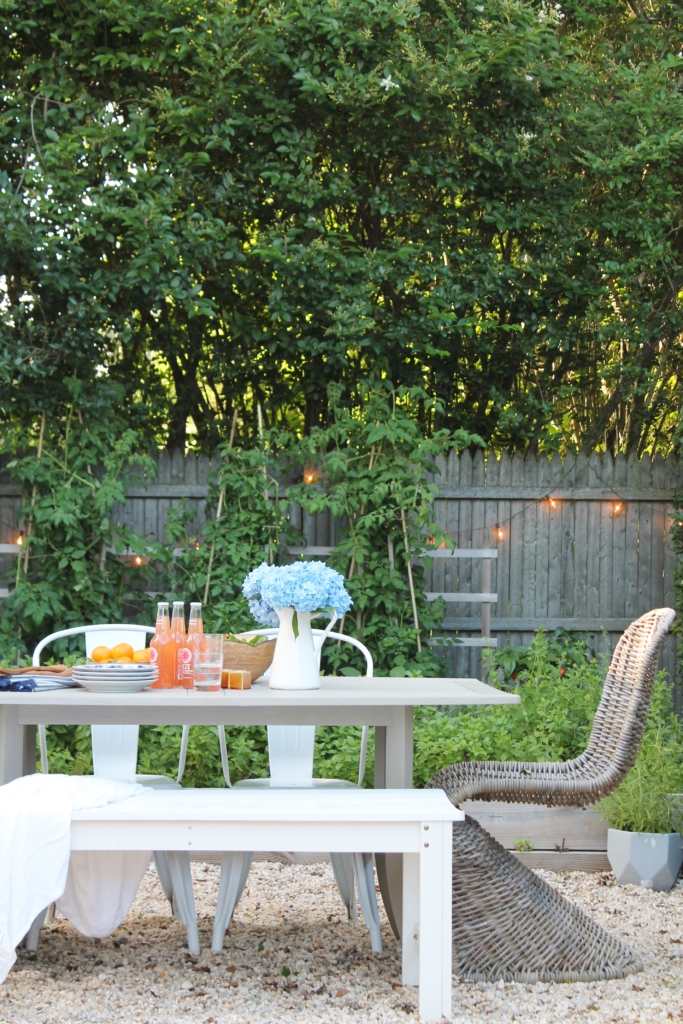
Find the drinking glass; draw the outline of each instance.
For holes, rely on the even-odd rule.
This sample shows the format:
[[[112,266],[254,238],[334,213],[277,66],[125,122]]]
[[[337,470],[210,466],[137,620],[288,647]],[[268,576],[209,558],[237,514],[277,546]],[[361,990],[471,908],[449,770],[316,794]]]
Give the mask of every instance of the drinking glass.
[[[223,660],[223,634],[202,634],[197,636],[194,659],[193,684],[195,689],[206,692],[211,691],[217,691],[221,689],[221,683]]]

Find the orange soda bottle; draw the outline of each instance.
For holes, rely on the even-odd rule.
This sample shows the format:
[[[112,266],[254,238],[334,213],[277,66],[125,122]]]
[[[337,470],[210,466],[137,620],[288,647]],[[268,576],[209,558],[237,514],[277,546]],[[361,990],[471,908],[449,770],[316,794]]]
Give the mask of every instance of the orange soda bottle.
[[[172,641],[169,617],[169,603],[160,601],[157,608],[156,631],[150,643],[150,662],[157,665],[159,673],[158,679],[150,688],[169,688],[174,686],[175,655],[175,646]]]
[[[185,686],[186,667],[190,659],[190,653],[187,647],[184,612],[184,602],[176,600],[173,604],[173,610],[171,624],[171,638],[175,647],[174,658],[174,686]]]
[[[187,646],[190,653],[190,660],[187,666],[187,678],[184,683],[185,687],[192,688],[194,684],[194,672],[195,656],[200,643],[200,638],[203,634],[202,606],[200,602],[192,602],[190,605],[190,616],[188,625]]]

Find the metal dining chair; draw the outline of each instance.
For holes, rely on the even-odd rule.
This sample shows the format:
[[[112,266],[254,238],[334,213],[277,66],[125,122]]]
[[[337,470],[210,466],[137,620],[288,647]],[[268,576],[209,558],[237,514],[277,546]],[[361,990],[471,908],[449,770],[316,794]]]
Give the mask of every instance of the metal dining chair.
[[[175,780],[166,776],[136,774],[139,736],[139,724],[121,724],[117,725],[90,725],[94,775],[124,781],[134,782],[153,788],[181,788],[179,782],[182,771]],[[154,851],[154,858],[161,885],[175,915],[187,927],[189,952],[199,952],[197,922],[191,880],[189,853],[177,851]],[[83,635],[87,658],[99,646],[111,647],[121,643],[128,643],[135,650],[145,649],[147,635],[155,633],[155,628],[132,624],[97,624],[70,628],[52,633],[39,642],[33,653],[32,664],[36,667],[40,665],[40,656],[46,646],[61,638]],[[34,920],[25,942],[29,951],[37,948],[39,933],[47,914],[47,909]],[[46,775],[49,771],[45,725],[39,725],[41,769]]]
[[[313,778],[315,726],[291,726],[269,725],[267,729],[270,772],[270,777],[242,780],[234,784],[234,788],[352,788],[361,786],[366,772],[369,726],[362,729],[357,783],[352,783],[345,780]],[[330,856],[336,883],[350,919],[357,920],[355,893],[357,887],[361,908],[370,936],[373,951],[382,952],[381,930],[375,888],[372,853],[343,854],[332,852]],[[216,952],[222,950],[225,932],[244,889],[254,852],[224,852],[221,859],[221,876],[213,932],[212,949]],[[312,629],[319,663],[323,641],[327,637],[349,644],[363,653],[366,663],[366,676],[372,678],[374,670],[372,655],[361,642],[344,634]],[[225,728],[218,725],[218,733],[223,774],[228,787],[233,788],[230,776]],[[179,779],[184,771],[189,727],[184,727],[180,758]],[[250,630],[253,635],[277,638],[278,628]]]

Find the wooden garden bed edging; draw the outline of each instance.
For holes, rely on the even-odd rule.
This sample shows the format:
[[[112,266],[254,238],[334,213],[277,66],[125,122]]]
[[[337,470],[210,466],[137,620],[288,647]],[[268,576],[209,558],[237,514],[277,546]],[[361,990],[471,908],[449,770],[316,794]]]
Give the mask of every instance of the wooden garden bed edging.
[[[469,800],[464,802],[461,809],[474,818],[504,847],[516,853],[519,859],[530,868],[542,868],[557,871],[610,871],[610,866],[606,855],[608,826],[596,810],[567,807],[548,808],[532,804],[513,804],[504,802]],[[530,852],[515,852],[515,840],[527,840],[534,849]]]

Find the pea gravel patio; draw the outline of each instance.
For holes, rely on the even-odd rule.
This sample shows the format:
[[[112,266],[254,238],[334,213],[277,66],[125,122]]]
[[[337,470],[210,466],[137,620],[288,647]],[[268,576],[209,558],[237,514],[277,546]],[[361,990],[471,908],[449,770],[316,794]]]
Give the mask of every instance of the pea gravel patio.
[[[101,941],[84,939],[62,918],[43,930],[37,956],[21,950],[18,961],[0,991],[0,1020],[9,1024],[84,1024],[88,1022],[139,1022],[143,1024],[258,1024],[416,1021],[416,990],[400,986],[400,950],[383,919],[384,955],[372,957],[364,928],[347,922],[328,864],[298,865],[256,862],[222,954],[211,954],[209,948],[219,869],[213,865],[193,864],[196,898],[204,950],[198,959],[186,954],[184,929],[172,920],[155,873],[148,871],[128,918],[112,937]],[[646,970],[623,980],[582,984],[454,984],[454,1023],[470,1024],[520,1021],[529,1024],[613,1022],[652,1024],[683,1020],[683,886],[680,880],[671,892],[653,892],[637,887],[619,888],[610,875],[542,873],[544,877],[642,956]]]

